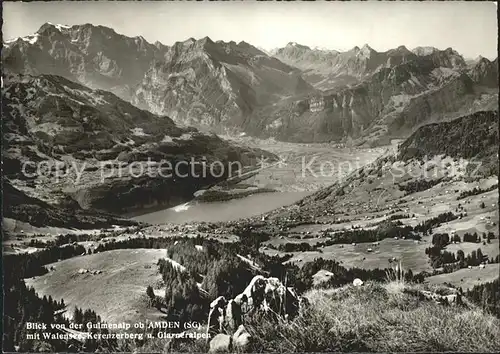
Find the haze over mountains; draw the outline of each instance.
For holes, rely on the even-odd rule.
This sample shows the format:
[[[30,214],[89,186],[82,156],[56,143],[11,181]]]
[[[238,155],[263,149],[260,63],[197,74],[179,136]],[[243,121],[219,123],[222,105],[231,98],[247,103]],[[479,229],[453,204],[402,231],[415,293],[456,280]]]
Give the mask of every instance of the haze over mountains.
[[[167,115],[180,125],[192,125],[216,132],[244,132],[260,137],[274,137],[280,140],[306,142],[345,141],[348,137],[360,144],[383,144],[390,138],[407,136],[421,124],[451,118],[496,106],[498,99],[498,59],[491,61],[483,57],[468,65],[462,56],[451,48],[441,50],[430,47],[420,47],[410,50],[403,46],[380,53],[366,45],[343,52],[315,49],[294,42],[267,53],[245,42],[215,42],[207,37],[199,40],[189,39],[169,47],[158,43],[152,44],[140,37],[126,37],[109,28],[87,24],[71,26],[44,24],[36,34],[5,43],[3,58],[7,70],[13,72],[59,75],[93,88],[108,90],[139,107],[160,115]]]

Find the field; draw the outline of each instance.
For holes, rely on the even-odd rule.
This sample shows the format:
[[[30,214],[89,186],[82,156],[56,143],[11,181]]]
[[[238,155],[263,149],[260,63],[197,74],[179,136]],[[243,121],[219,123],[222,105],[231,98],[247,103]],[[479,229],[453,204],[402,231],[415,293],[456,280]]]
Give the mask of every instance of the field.
[[[345,188],[345,195],[335,199],[331,206],[322,200],[318,206],[313,205],[306,212],[315,216],[316,223],[304,224],[294,227],[265,243],[276,246],[287,243],[308,243],[312,245],[326,240],[322,235],[323,230],[349,230],[354,227],[366,229],[376,227],[377,224],[393,215],[409,216],[399,219],[404,225],[414,226],[446,212],[451,212],[456,215],[463,213],[460,217],[433,229],[433,233],[455,233],[461,237],[467,232],[472,233],[477,232],[481,238],[484,232],[493,232],[496,236],[490,244],[462,242],[448,245],[445,249],[455,253],[461,248],[466,255],[479,248],[489,257],[496,257],[499,253],[498,226],[498,194],[497,189],[457,200],[461,193],[477,187],[485,189],[499,182],[496,176],[468,182],[459,176],[452,173],[447,175],[447,171],[459,171],[462,162],[447,158],[436,157],[433,162],[436,166],[430,176],[447,176],[444,180],[428,189],[409,194],[399,189],[399,185],[417,180],[425,168],[413,163],[408,163],[405,167],[406,175],[396,176],[392,172],[378,175],[370,165],[365,167],[359,177],[352,180]],[[431,245],[431,236],[423,236],[420,242],[398,239],[383,239],[377,247],[369,243],[353,245],[349,244],[323,247],[316,251],[290,253],[294,256],[287,262],[293,262],[299,266],[316,258],[335,259],[347,267],[372,268],[385,268],[390,266],[388,260],[394,257],[401,260],[403,267],[414,272],[433,271],[424,250]],[[265,254],[282,256],[286,253],[267,248],[260,248]]]
[[[26,279],[26,285],[34,287],[40,296],[49,295],[58,300],[63,298],[69,310],[68,315],[72,314],[73,306],[96,311],[102,319],[111,323],[117,323],[123,321],[131,322],[148,319],[154,320],[161,313],[146,306],[147,302],[145,296],[147,286],[155,284],[161,279],[157,272],[156,264],[158,259],[166,257],[166,251],[157,249],[128,249],[126,250],[116,250],[76,257],[51,264],[46,267],[54,266],[56,268],[43,276]],[[90,271],[101,271],[101,274],[79,273],[79,269],[86,269]]]
[[[379,245],[375,246],[370,243],[358,244],[354,246],[350,244],[346,245],[333,245],[321,248],[322,253],[314,252],[310,252],[294,256],[290,261],[302,260],[298,263],[303,263],[321,257],[334,259],[340,262],[347,267],[353,267],[370,269],[391,267],[388,260],[394,257],[401,260],[404,268],[410,269],[414,272],[428,271],[432,270],[424,253],[425,248],[429,247],[429,243],[421,242],[417,244],[412,240],[402,240],[386,239],[381,241]],[[371,253],[367,250],[371,248]]]
[[[484,269],[478,267],[474,267],[471,269],[462,269],[452,273],[436,275],[427,278],[426,281],[431,284],[439,284],[448,283],[454,286],[461,287],[464,289],[470,289],[474,286],[483,283],[492,281],[498,278],[500,269],[498,264],[487,264]]]
[[[271,139],[265,140],[247,137],[222,136],[222,137],[242,145],[266,150],[277,155],[282,161],[271,166],[267,166],[254,176],[244,182],[262,188],[270,188],[281,192],[302,191],[314,191],[332,184],[349,173],[373,161],[388,149],[388,147],[376,148],[352,148],[340,147],[330,144],[306,144],[281,142]]]

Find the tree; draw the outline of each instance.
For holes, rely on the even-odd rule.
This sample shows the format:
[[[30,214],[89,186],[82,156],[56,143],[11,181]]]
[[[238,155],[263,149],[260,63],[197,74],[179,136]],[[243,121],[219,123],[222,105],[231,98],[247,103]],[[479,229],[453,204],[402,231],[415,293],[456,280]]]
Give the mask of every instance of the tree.
[[[409,270],[405,273],[405,281],[410,282],[414,281],[413,280],[413,273],[411,269],[407,269]]]
[[[457,259],[461,268],[465,266],[465,255],[463,250],[458,250],[457,253]]]
[[[481,202],[480,207],[482,209],[486,208],[485,207],[485,203],[483,202]]]
[[[146,292],[148,297],[150,298],[154,298],[155,294],[153,288],[149,285],[147,288]]]
[[[477,257],[477,253],[476,251],[472,251],[470,256],[471,262],[470,262],[471,264],[469,265],[476,265],[478,264],[477,259],[478,259]]]
[[[477,260],[478,264],[481,263],[482,263],[483,259],[483,255],[481,250],[479,247],[476,252]]]
[[[83,322],[83,315],[82,310],[76,307],[75,308],[73,318],[74,322],[78,324],[84,323]]]

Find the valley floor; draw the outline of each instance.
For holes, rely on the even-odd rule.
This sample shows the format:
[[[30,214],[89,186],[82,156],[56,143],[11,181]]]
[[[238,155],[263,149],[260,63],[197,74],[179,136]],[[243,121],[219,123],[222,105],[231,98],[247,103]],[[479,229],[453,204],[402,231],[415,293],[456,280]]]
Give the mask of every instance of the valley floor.
[[[401,222],[400,226],[416,226],[448,212],[458,216],[454,220],[440,223],[433,228],[433,233],[447,233],[458,236],[463,240],[464,233],[477,233],[481,239],[478,243],[464,242],[448,244],[444,250],[455,253],[461,250],[467,255],[479,248],[490,259],[499,256],[498,207],[497,177],[467,179],[456,173],[446,173],[450,166],[459,170],[460,161],[441,157],[436,157],[436,175],[431,178],[432,186],[409,192],[400,187],[421,181],[422,166],[414,161],[405,163],[406,174],[396,177],[388,161],[383,172],[378,169],[381,150],[358,150],[356,154],[326,146],[299,146],[286,165],[267,167],[240,184],[278,190],[267,195],[278,197],[299,191],[307,195],[301,202],[294,200],[270,207],[270,203],[261,198],[267,194],[255,194],[257,202],[249,214],[249,205],[243,208],[245,218],[230,220],[203,220],[203,215],[195,213],[186,220],[166,220],[165,214],[149,219],[142,217],[137,219],[159,224],[84,233],[78,230],[30,229],[28,225],[8,220],[10,240],[4,242],[4,251],[11,253],[36,252],[44,248],[42,243],[56,241],[59,233],[73,234],[76,241],[89,253],[98,246],[137,238],[202,237],[230,243],[241,240],[241,228],[251,229],[250,237],[261,234],[269,235],[269,239],[261,243],[259,251],[270,256],[288,256],[284,263],[301,266],[318,258],[336,260],[345,268],[380,269],[392,267],[389,260],[399,260],[405,270],[411,269],[413,273],[427,272],[426,285],[433,286],[447,283],[466,289],[496,279],[498,275],[498,264],[487,264],[484,268],[477,266],[444,274],[438,269],[433,268],[424,250],[432,245],[432,236],[423,235],[420,240],[397,238],[387,238],[374,242],[321,245],[325,241],[334,240],[336,234],[354,230],[374,230],[390,220]],[[147,304],[146,289],[148,285],[157,285],[153,293],[161,297],[164,292],[156,264],[159,258],[167,258],[166,249],[113,249],[93,254],[85,254],[49,264],[47,274],[25,280],[27,285],[33,287],[39,294],[65,300],[67,305],[93,309],[109,322],[155,320],[162,319],[162,312]],[[295,177],[301,168],[303,155],[310,157],[319,156],[337,161],[363,161],[355,175],[318,178],[311,176],[301,179]],[[181,215],[195,210],[199,204],[218,215],[216,204],[235,205],[253,197],[214,203],[186,204],[171,212]],[[390,350],[405,348],[401,342],[379,346],[381,342],[366,342],[366,348]],[[304,251],[285,251],[284,246],[302,243],[310,245],[311,249]],[[436,309],[426,308],[415,311],[423,322],[428,313]],[[458,350],[459,346],[452,337],[445,339],[446,347]],[[288,146],[273,142],[274,153],[287,151]],[[482,241],[481,234],[491,232],[496,236],[488,243]],[[353,321],[362,313],[346,313],[346,320]],[[481,192],[463,195],[479,187]],[[290,334],[295,333],[291,328],[280,328]],[[317,194],[313,191],[331,185]],[[429,342],[422,341],[421,345],[424,350]],[[388,308],[389,317],[397,315]],[[474,317],[473,311],[463,315]],[[407,325],[411,322],[409,317],[403,322]],[[394,301],[404,301],[398,297]]]

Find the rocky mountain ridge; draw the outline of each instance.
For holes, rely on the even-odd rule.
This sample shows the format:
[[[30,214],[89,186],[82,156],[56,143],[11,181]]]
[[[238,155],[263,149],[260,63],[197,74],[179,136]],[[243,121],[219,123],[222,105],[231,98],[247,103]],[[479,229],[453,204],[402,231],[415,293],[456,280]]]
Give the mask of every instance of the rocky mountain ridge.
[[[4,173],[11,183],[31,197],[56,205],[72,200],[82,208],[118,213],[159,205],[170,206],[191,199],[195,191],[227,178],[228,164],[237,161],[243,170],[251,168],[262,155],[273,158],[272,154],[231,144],[214,135],[201,133],[193,128],[178,128],[169,117],[156,115],[139,109],[108,92],[100,90],[93,90],[59,76],[49,75],[12,75],[5,78],[3,92],[3,137]],[[215,161],[221,162],[223,171],[203,171],[202,161],[208,166]],[[175,170],[178,164],[187,165],[183,169]],[[189,170],[191,160],[198,162]]]
[[[69,26],[44,24],[36,34],[5,43],[3,61],[8,72],[57,74],[91,87],[109,90],[139,107],[160,115],[168,115],[179,125],[194,125],[208,131],[233,134],[244,132],[259,137],[270,137],[293,142],[342,142],[353,138],[356,144],[374,145],[385,144],[392,138],[404,138],[421,125],[495,107],[498,101],[498,62],[480,58],[472,64],[451,48],[441,50],[431,47],[420,47],[410,50],[403,46],[380,53],[366,45],[343,52],[311,48],[295,43],[274,51],[272,56],[246,42],[213,41],[207,37],[198,40],[191,38],[168,47],[158,42],[150,44],[141,37],[132,38],[121,35],[106,27],[89,25]]]
[[[206,37],[200,40],[191,39],[175,43],[167,52],[162,60],[156,61],[137,88],[132,103],[159,114],[167,112],[177,121],[213,129],[222,128],[241,128],[256,108],[272,104],[282,99],[314,91],[315,90],[302,79],[300,70],[291,67],[268,55],[246,42],[213,42],[210,38]]]
[[[158,42],[154,44],[149,43],[141,36],[131,38],[117,33],[111,28],[89,24],[68,26],[45,23],[35,34],[25,37],[21,37],[5,42],[2,54],[2,60],[7,70],[28,74],[52,74],[61,76],[93,88],[108,90],[125,99],[130,99],[131,91],[136,84],[140,81],[155,59],[161,57],[169,48]]]
[[[266,107],[252,123],[258,124],[249,128],[252,133],[257,134],[263,125],[267,129],[263,132],[280,139],[303,142],[314,141],[345,141],[346,137],[353,137],[358,144],[387,144],[391,138],[401,138],[407,136],[422,124],[454,118],[486,109],[496,109],[498,100],[498,91],[496,86],[498,69],[495,62],[481,61],[470,69],[460,66],[460,70],[444,66],[450,59],[442,59],[442,53],[435,52],[434,55],[425,56],[390,67],[380,68],[357,85],[321,93],[291,102],[284,102],[274,107]]]
[[[421,56],[430,56],[437,67],[461,68],[467,66],[462,56],[451,48],[442,51],[432,47],[418,47],[411,51],[403,46],[383,52],[374,51],[367,43],[361,49],[357,46],[346,52],[341,52],[333,50],[312,49],[306,46],[295,43],[290,43],[283,48],[276,49],[272,52],[275,57],[288,64],[299,68],[304,71],[305,80],[323,91],[356,84],[375,72],[383,68],[391,68],[404,63],[415,60]]]

